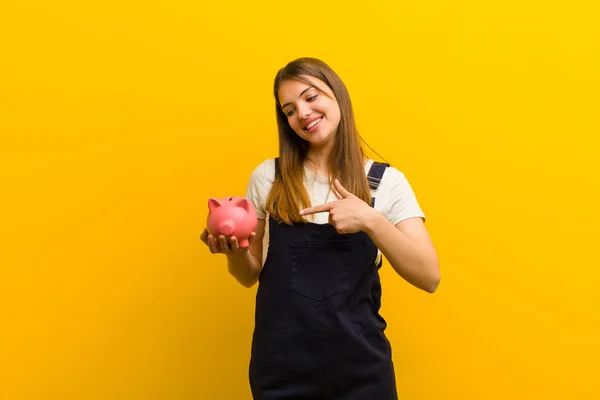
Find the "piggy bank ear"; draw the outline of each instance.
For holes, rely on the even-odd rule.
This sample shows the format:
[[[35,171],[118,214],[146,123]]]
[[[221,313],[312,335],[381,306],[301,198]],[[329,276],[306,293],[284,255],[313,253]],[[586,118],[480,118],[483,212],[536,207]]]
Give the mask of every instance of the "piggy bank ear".
[[[250,207],[252,207],[251,203],[245,198],[240,198],[235,200],[234,204],[236,207],[240,207],[244,209],[246,212],[250,212]]]
[[[217,208],[222,207],[222,205],[217,198],[210,198],[208,201],[208,205],[210,212],[214,212]]]

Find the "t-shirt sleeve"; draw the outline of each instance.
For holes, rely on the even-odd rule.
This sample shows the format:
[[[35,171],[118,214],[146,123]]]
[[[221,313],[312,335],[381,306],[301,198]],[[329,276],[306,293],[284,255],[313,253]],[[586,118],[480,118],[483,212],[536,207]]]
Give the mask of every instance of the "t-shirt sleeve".
[[[412,188],[404,174],[393,167],[389,167],[386,171],[387,177],[390,181],[388,219],[394,225],[408,218],[419,217],[425,220],[425,215],[421,209],[414,192]]]
[[[258,218],[261,219],[266,219],[266,201],[274,180],[274,160],[266,160],[255,168],[250,176],[246,191],[246,197],[254,207]]]

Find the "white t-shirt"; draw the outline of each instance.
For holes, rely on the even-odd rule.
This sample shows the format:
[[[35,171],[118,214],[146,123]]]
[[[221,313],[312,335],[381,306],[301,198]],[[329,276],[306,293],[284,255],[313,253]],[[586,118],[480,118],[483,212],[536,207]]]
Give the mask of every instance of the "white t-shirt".
[[[408,218],[419,217],[425,220],[425,216],[418,203],[412,188],[402,172],[391,166],[386,169],[377,190],[371,190],[371,195],[376,198],[374,208],[382,213],[394,225]],[[269,240],[269,231],[268,216],[265,210],[266,201],[275,177],[275,159],[267,159],[255,168],[250,177],[246,192],[246,198],[254,205],[258,219],[266,219],[265,230],[263,241],[263,265],[266,259]],[[339,200],[329,186],[329,182],[326,177],[318,176],[305,167],[304,182],[312,206]],[[323,212],[308,217],[309,221],[320,224],[328,223],[329,213]],[[367,174],[374,160],[369,159],[365,165],[365,174]]]

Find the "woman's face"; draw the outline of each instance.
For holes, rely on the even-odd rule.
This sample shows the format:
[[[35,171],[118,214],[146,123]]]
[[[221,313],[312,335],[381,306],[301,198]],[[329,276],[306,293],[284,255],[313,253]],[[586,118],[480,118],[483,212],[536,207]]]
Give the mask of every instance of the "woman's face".
[[[283,112],[287,117],[289,125],[300,137],[308,142],[312,148],[333,146],[333,141],[340,122],[340,109],[332,91],[324,82],[311,76],[302,76],[321,90],[302,82],[294,80],[286,80],[281,83],[278,92],[279,99]]]

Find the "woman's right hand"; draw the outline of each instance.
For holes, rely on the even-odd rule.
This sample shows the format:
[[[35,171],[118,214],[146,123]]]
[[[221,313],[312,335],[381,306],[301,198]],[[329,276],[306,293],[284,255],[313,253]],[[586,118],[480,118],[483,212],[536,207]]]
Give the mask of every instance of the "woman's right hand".
[[[208,246],[210,251],[214,254],[221,253],[230,256],[240,255],[247,252],[257,233],[253,232],[248,238],[250,244],[246,247],[240,247],[237,238],[234,236],[227,237],[221,234],[218,238],[210,234],[206,227],[199,238]]]

